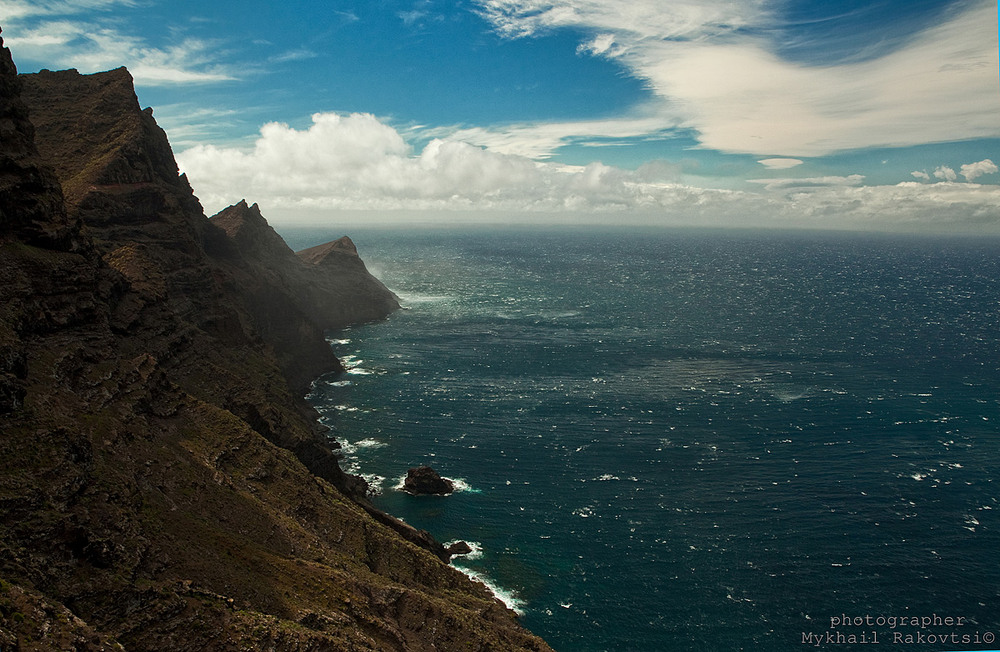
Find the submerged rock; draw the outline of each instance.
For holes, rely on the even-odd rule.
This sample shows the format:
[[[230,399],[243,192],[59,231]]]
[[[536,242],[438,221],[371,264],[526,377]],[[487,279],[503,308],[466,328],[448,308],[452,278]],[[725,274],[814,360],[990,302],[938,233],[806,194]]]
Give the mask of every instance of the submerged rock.
[[[425,494],[438,495],[445,495],[454,492],[454,485],[452,481],[442,477],[432,468],[428,466],[409,468],[404,484],[404,490],[412,494],[421,495]]]

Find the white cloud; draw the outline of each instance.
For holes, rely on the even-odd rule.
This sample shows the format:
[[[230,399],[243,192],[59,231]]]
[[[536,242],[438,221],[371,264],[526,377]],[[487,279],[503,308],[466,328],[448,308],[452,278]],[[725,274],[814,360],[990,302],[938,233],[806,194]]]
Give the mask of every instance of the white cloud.
[[[272,62],[279,63],[306,60],[316,58],[320,55],[316,52],[304,47],[300,47],[274,56],[269,59]]]
[[[119,6],[131,7],[136,5],[135,0],[0,0],[0,15],[5,21],[36,16],[65,16],[87,11],[104,10]]]
[[[740,28],[765,22],[767,1],[763,0],[746,0],[737,4],[726,0],[673,0],[667,8],[661,0],[479,0],[482,14],[495,25],[500,33],[512,37],[524,37],[560,28],[600,28],[610,33],[626,32],[640,38],[660,39],[665,38],[696,38],[731,33]]]
[[[791,189],[800,190],[814,188],[845,186],[856,186],[861,185],[865,177],[859,173],[846,176],[832,176],[797,178],[753,179],[747,180],[752,183],[764,185],[766,190],[776,190]]]
[[[801,225],[815,224],[835,228],[878,229],[883,230],[928,230],[949,232],[968,231],[997,233],[1000,229],[1000,187],[959,183],[923,184],[915,181],[886,186],[831,187],[791,196],[783,209],[786,214],[797,213],[801,216]]]
[[[498,128],[476,127],[440,127],[421,130],[425,136],[468,142],[497,152],[528,157],[534,159],[546,159],[551,157],[556,149],[568,143],[602,146],[616,143],[633,142],[637,139],[650,138],[666,138],[670,135],[663,127],[665,121],[663,116],[637,110],[633,115],[626,117],[570,122],[541,122],[506,125]]]
[[[615,37],[613,34],[603,33],[595,36],[591,41],[581,44],[577,49],[577,54],[591,54],[597,56],[601,55],[618,56],[624,52],[618,48],[613,49],[615,42]]]
[[[159,126],[167,132],[172,147],[177,151],[198,145],[212,140],[223,141],[229,132],[237,127],[245,113],[231,108],[221,108],[189,103],[177,103],[175,104],[158,104],[155,108],[154,116]]]
[[[231,203],[234,194],[267,198],[270,203],[284,206],[305,205],[355,209],[436,208],[506,208],[520,210],[640,206],[651,201],[649,190],[629,181],[629,173],[597,163],[582,167],[538,163],[524,157],[489,151],[461,141],[434,139],[417,154],[396,130],[367,114],[340,115],[325,113],[313,115],[313,125],[303,132],[275,122],[264,126],[252,151],[198,146],[181,153],[177,158],[210,211]]]
[[[803,161],[799,159],[787,158],[770,158],[768,159],[759,160],[758,163],[765,166],[766,168],[774,170],[787,169],[803,164]]]
[[[459,141],[435,139],[417,152],[397,130],[369,114],[314,114],[312,126],[301,131],[279,123],[265,125],[252,149],[196,146],[178,154],[178,161],[210,214],[243,198],[260,203],[266,212],[291,218],[340,211],[364,211],[371,216],[393,211],[434,211],[435,216],[469,211],[481,216],[501,211],[518,215],[573,216],[579,219],[714,224],[813,226],[828,228],[982,228],[1000,231],[1000,186],[947,183],[865,187],[862,175],[757,180],[763,188],[756,192],[699,188],[681,182],[681,166],[660,160],[631,171],[595,163],[583,167],[533,161],[525,157],[491,151]]]
[[[936,168],[933,173],[933,177],[940,180],[938,183],[948,183],[955,182],[959,175],[963,176],[968,182],[972,182],[976,179],[984,175],[993,174],[997,173],[1000,169],[991,159],[984,159],[984,160],[972,163],[963,164],[958,173],[952,168],[946,165],[942,165]],[[910,174],[917,179],[921,179],[926,181],[931,179],[931,175],[924,171],[914,171]]]
[[[946,18],[895,51],[873,60],[811,67],[781,59],[765,35],[777,20],[764,0],[736,3],[720,0],[679,0],[666,4],[658,0],[479,0],[483,15],[493,22],[498,32],[509,37],[529,36],[560,28],[572,28],[591,34],[579,50],[612,57],[649,85],[654,97],[644,111],[658,120],[649,133],[671,128],[693,128],[704,147],[728,152],[816,156],[857,148],[896,146],[1000,136],[1000,96],[995,88],[998,74],[995,1],[975,0],[966,4],[966,10]],[[572,123],[561,130],[572,134]]]
[[[1000,171],[995,163],[990,159],[985,159],[978,162],[962,165],[959,173],[971,182],[981,176],[988,174],[994,174]]]
[[[421,19],[428,15],[426,11],[418,10],[410,10],[412,11],[400,12],[398,14],[399,18],[408,26],[412,26]]]
[[[947,166],[940,166],[934,170],[933,176],[943,181],[952,182],[958,178],[956,172],[951,168]]]
[[[138,85],[157,86],[184,83],[210,83],[236,79],[233,72],[215,62],[218,48],[216,43],[200,39],[180,39],[164,48],[151,47],[145,40],[124,33],[112,26],[68,18],[46,20],[33,27],[18,25],[4,33],[6,45],[15,51],[18,59],[46,62],[47,66],[59,68],[75,68],[86,74],[126,66]],[[40,15],[67,16],[87,10],[105,8],[114,5],[131,6],[131,2],[108,0],[45,3],[26,9],[18,15],[23,18]],[[15,3],[14,10],[19,12],[21,3]]]

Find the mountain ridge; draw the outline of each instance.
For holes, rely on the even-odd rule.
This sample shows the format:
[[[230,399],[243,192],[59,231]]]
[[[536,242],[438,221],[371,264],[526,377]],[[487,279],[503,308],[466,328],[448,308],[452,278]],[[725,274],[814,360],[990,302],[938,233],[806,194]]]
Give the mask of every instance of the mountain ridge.
[[[207,217],[173,159],[165,134],[138,104],[126,69],[85,76],[73,71],[18,76],[9,51],[0,43],[0,433],[0,647],[28,649],[243,650],[546,650],[486,588],[441,562],[428,537],[364,503],[364,482],[343,473],[300,389],[318,374],[342,369],[322,337],[331,320],[391,313],[391,296],[371,283],[372,305],[354,311],[345,293],[310,311],[303,297],[337,289],[341,271],[318,273],[300,259],[254,253]],[[281,308],[285,324],[267,322],[269,310]]]

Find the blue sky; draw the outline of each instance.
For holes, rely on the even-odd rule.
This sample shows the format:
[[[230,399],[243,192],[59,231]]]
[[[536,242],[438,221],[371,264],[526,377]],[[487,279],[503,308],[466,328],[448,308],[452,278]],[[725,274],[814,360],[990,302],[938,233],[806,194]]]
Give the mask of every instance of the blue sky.
[[[72,67],[89,73],[125,64],[136,79],[138,97],[166,130],[182,167],[209,214],[244,197],[260,204],[271,221],[498,220],[719,224],[1000,232],[1000,82],[996,3],[971,0],[433,0],[193,2],[186,0],[0,0],[0,26],[21,72]]]

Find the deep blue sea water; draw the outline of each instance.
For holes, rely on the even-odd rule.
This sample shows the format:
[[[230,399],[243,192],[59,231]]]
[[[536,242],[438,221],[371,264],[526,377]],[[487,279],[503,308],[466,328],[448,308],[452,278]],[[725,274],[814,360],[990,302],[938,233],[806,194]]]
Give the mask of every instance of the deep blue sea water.
[[[493,583],[522,613],[522,622],[559,650],[803,650],[819,640],[821,649],[983,650],[1000,625],[1000,241],[876,235],[664,230],[351,230],[362,256],[407,308],[383,322],[329,334],[334,350],[351,367],[347,374],[319,379],[310,398],[345,449],[345,465],[373,480],[376,505],[443,540],[475,541],[477,553],[453,562]],[[408,468],[428,463],[464,489],[448,497],[413,497],[396,489]],[[343,234],[286,229],[283,234],[296,250]],[[836,643],[850,634],[867,636],[868,646]],[[831,618],[869,619],[834,628]]]

